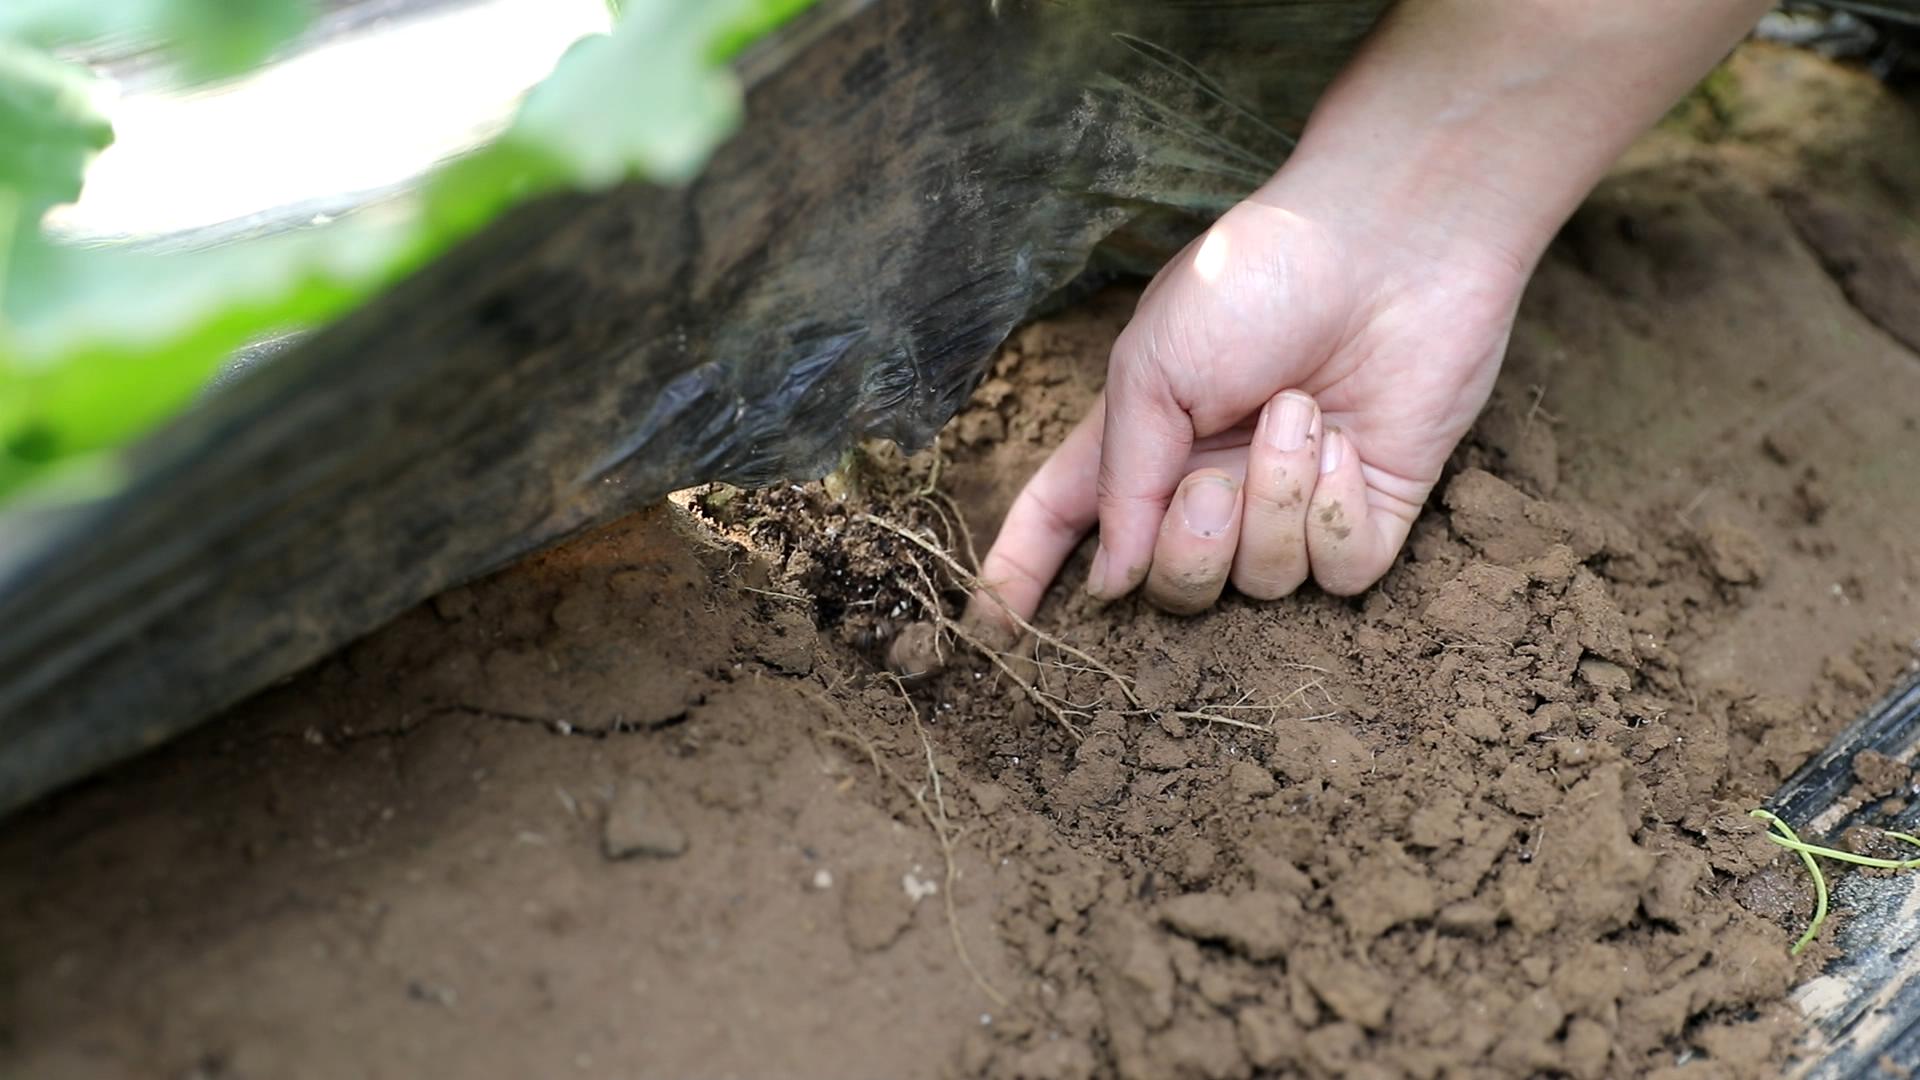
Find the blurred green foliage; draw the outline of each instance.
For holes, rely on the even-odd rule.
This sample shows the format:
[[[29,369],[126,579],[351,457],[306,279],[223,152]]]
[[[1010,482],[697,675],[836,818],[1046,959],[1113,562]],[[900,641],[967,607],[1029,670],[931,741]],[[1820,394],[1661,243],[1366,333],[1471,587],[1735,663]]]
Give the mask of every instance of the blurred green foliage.
[[[310,13],[308,0],[8,0],[0,14],[0,505],[18,497],[78,497],[99,493],[116,451],[189,404],[232,351],[267,333],[317,326],[370,299],[518,203],[560,189],[599,189],[635,178],[674,184],[692,179],[741,117],[741,90],[727,65],[739,50],[809,5],[813,0],[624,0],[613,31],[576,42],[496,141],[433,172],[405,202],[406,211],[190,252],[159,253],[61,246],[41,236],[44,210],[77,197],[87,162],[112,138],[106,120],[95,110],[88,71],[52,55],[58,45],[117,39],[162,41],[192,79],[232,75],[260,63],[300,31]]]

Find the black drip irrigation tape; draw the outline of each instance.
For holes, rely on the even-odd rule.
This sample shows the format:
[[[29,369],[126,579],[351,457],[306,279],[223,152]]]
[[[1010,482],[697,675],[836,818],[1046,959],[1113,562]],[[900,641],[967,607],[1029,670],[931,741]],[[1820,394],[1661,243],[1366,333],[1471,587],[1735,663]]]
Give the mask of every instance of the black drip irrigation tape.
[[[1810,1028],[1801,1043],[1794,1073],[1810,1080],[1863,1080],[1920,1071],[1920,964],[1914,950],[1920,943],[1920,875],[1849,873],[1833,888],[1832,905],[1846,916],[1833,941],[1839,953],[1822,972],[1794,990],[1793,1002],[1806,1015]],[[1856,782],[1851,766],[1857,754],[1871,750],[1910,765],[1920,740],[1920,676],[1901,686],[1834,738],[1825,751],[1802,767],[1770,800],[1767,807],[1812,840],[1836,836],[1855,825],[1868,823],[1909,833],[1920,827],[1920,802],[1914,802],[1889,817],[1882,814],[1884,799],[1853,805],[1847,797]],[[1911,786],[1894,795],[1911,798]]]

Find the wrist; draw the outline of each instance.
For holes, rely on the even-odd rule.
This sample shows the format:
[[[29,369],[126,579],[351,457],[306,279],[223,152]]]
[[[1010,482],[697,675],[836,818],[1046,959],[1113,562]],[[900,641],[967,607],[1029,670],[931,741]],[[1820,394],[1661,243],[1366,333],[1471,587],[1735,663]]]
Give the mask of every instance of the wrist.
[[[1275,206],[1312,221],[1353,246],[1350,257],[1374,252],[1417,273],[1435,269],[1462,270],[1482,279],[1512,279],[1516,288],[1528,277],[1565,215],[1555,206],[1541,206],[1466,171],[1439,155],[1419,158],[1399,152],[1376,153],[1367,138],[1345,142],[1303,140],[1285,166],[1252,197],[1253,201]],[[1569,209],[1582,193],[1573,194]]]
[[[1479,0],[1401,0],[1319,102],[1293,156],[1254,199],[1323,220],[1348,236],[1363,236],[1429,262],[1507,267],[1525,278],[1559,227],[1621,152],[1729,48],[1766,6],[1766,0],[1706,0],[1676,8],[1654,0],[1523,0],[1494,6]]]

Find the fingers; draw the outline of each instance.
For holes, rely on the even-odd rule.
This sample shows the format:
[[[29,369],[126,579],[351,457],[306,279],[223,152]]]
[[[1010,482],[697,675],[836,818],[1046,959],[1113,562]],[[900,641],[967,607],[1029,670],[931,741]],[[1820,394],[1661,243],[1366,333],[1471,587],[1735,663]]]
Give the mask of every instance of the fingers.
[[[1240,541],[1232,565],[1231,582],[1241,594],[1257,599],[1274,599],[1292,594],[1308,577],[1307,511],[1318,480],[1322,423],[1318,406],[1308,394],[1289,390],[1274,397],[1262,411],[1249,448]]]
[[[1315,581],[1328,593],[1345,596],[1362,592],[1386,573],[1406,538],[1417,506],[1371,505],[1364,467],[1349,437],[1338,429],[1329,429],[1321,438],[1319,472],[1307,512],[1306,529],[1307,551]]]
[[[1088,578],[1088,591],[1098,599],[1114,599],[1134,589],[1148,573],[1160,526],[1176,488],[1187,471],[1186,463],[1193,440],[1192,423],[1155,365],[1127,359],[1146,347],[1139,340],[1151,331],[1134,330],[1151,322],[1137,317],[1116,345],[1106,395],[1106,416],[1099,457],[1097,511],[1101,541]]]
[[[1228,580],[1241,530],[1242,503],[1240,483],[1222,469],[1202,469],[1191,474],[1181,483],[1160,526],[1144,591],[1152,603],[1174,614],[1194,614],[1214,605]]]
[[[1095,521],[1095,494],[1100,455],[1103,412],[1098,402],[1037,471],[1017,497],[981,567],[981,581],[988,591],[975,592],[964,618],[970,625],[1010,641],[1018,627],[1010,614],[1030,620],[1043,595],[1069,555]]]
[[[1404,542],[1419,506],[1369,488],[1367,468],[1346,433],[1328,429],[1312,396],[1288,390],[1267,402],[1245,451],[1232,448],[1230,438],[1196,448],[1187,427],[1180,460],[1171,465],[1177,485],[1159,505],[1148,548],[1135,555],[1130,532],[1113,532],[1101,519],[1105,568],[1096,561],[1091,581],[1125,594],[1144,580],[1148,600],[1167,611],[1190,615],[1214,605],[1228,582],[1255,600],[1289,596],[1309,577],[1335,596],[1360,593],[1386,573]],[[1109,438],[1112,411],[1097,404],[1022,489],[982,565],[982,585],[968,605],[966,622],[996,641],[1013,641],[1019,620],[1030,620],[1053,579],[1089,528],[1112,506],[1123,522],[1116,529],[1135,530],[1135,519],[1155,509],[1149,484],[1124,485],[1108,477],[1130,475],[1127,460],[1158,470],[1165,464],[1139,448],[1148,438]],[[1101,580],[1102,572],[1114,573],[1116,585]]]

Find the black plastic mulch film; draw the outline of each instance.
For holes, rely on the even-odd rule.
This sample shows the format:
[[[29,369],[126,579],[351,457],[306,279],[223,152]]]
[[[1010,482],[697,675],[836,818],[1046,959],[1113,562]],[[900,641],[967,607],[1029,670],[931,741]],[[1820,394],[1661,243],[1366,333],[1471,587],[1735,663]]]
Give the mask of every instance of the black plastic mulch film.
[[[9,515],[0,532],[0,810],[160,741],[378,626],[420,600],[571,534],[703,481],[755,484],[824,474],[853,440],[877,435],[920,447],[959,409],[1007,333],[1094,268],[1150,270],[1277,168],[1314,99],[1382,10],[1383,0],[827,0],[744,59],[748,121],[692,186],[554,197],[521,208],[368,307],[244,372],[126,456],[134,478],[124,493],[85,506]]]

